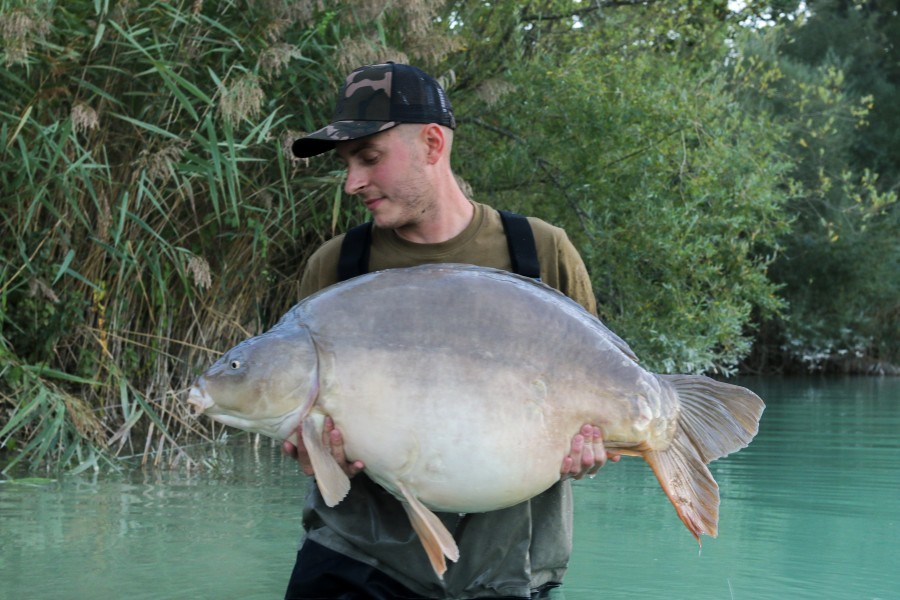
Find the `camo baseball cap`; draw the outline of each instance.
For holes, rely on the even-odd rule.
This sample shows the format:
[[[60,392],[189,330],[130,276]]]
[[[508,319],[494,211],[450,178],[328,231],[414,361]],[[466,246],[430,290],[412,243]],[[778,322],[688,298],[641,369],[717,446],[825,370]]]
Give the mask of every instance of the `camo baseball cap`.
[[[349,75],[339,93],[332,123],[292,143],[292,151],[295,156],[305,158],[324,153],[334,148],[336,142],[357,139],[383,131],[402,123],[435,123],[455,129],[456,121],[449,101],[444,90],[433,78],[416,67],[404,64],[386,63],[360,67]]]

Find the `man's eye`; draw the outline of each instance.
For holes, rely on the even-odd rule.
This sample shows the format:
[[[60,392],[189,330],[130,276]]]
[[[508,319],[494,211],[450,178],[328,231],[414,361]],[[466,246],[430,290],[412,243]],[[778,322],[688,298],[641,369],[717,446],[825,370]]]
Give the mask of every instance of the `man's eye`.
[[[362,155],[361,157],[362,161],[366,164],[374,164],[378,161],[379,157],[378,155],[374,154],[371,154],[367,155]]]

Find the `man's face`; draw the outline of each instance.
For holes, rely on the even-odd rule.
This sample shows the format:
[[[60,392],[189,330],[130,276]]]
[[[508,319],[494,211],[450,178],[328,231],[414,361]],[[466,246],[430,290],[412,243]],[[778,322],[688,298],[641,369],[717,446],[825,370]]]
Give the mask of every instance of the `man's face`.
[[[418,134],[422,129],[414,125],[400,125],[390,129],[361,139],[338,143],[335,150],[348,167],[344,191],[350,195],[358,195],[371,213],[377,227],[401,230],[416,228],[433,208],[435,201],[425,171],[425,145]]]

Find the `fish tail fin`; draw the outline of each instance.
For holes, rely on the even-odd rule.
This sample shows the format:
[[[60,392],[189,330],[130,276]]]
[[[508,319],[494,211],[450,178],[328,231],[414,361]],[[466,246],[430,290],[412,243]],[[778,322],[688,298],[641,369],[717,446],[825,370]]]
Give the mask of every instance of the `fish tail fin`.
[[[401,482],[395,483],[405,500],[402,504],[413,528],[416,532],[424,548],[434,570],[441,580],[447,568],[444,556],[455,562],[459,559],[459,552],[458,547],[452,535],[436,515],[431,511]]]
[[[713,537],[717,535],[719,500],[718,487],[706,465],[710,462],[747,446],[756,434],[764,404],[758,396],[746,388],[724,383],[702,376],[678,375],[658,375],[678,396],[682,408],[675,436],[671,444],[665,450],[650,450],[644,453],[644,458],[652,467],[659,481],[683,522],[699,542],[701,533]]]

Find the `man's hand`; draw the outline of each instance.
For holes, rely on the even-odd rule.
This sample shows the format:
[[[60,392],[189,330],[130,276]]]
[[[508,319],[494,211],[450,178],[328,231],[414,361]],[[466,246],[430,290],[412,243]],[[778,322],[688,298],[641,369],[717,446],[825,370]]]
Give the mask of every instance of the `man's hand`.
[[[585,424],[579,433],[572,438],[570,455],[565,458],[560,471],[562,479],[573,478],[577,480],[586,476],[593,477],[607,461],[618,462],[622,456],[618,453],[607,452],[603,443],[600,429],[590,424]]]
[[[348,462],[344,451],[342,435],[335,426],[331,417],[326,417],[322,438],[322,442],[331,453],[337,463],[349,477],[353,477],[364,468],[364,463],[360,461]],[[298,426],[296,433],[299,441],[297,445],[287,441],[283,442],[282,449],[283,453],[290,457],[296,459],[303,473],[310,476],[314,475],[312,464],[303,442],[302,426]]]

